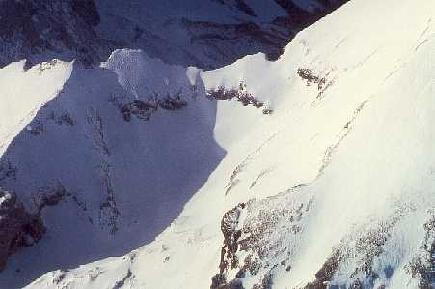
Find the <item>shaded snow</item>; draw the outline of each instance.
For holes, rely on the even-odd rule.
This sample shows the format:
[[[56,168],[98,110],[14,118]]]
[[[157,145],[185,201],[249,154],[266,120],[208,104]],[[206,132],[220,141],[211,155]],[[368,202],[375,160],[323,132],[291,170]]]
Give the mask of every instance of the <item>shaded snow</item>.
[[[53,98],[60,92],[64,84],[68,79],[71,72],[71,64],[54,60],[50,63],[44,63],[37,65],[26,71],[24,69],[24,61],[13,63],[0,70],[1,103],[0,110],[0,156],[5,151],[15,135],[17,134],[31,121],[38,111],[40,107]],[[41,87],[40,83],[49,83],[52,85],[45,85]]]
[[[53,196],[62,190],[62,198],[58,205],[43,211],[44,224],[49,230],[37,247],[25,250],[12,258],[7,269],[0,278],[0,287],[12,288],[22,286],[45,272],[63,268],[70,268],[110,256],[121,256],[142,245],[149,243],[174,220],[195,191],[200,188],[225,154],[213,138],[216,108],[216,102],[196,96],[204,91],[201,81],[192,86],[183,67],[165,65],[159,61],[148,58],[142,51],[120,51],[114,53],[104,68],[87,69],[75,64],[68,80],[59,96],[47,103],[28,126],[34,129],[20,131],[0,161],[0,186],[15,193],[31,211],[37,210],[40,196]],[[129,79],[128,83],[123,81],[122,75]],[[13,175],[7,172],[14,169]]]
[[[216,121],[207,126],[211,143],[215,141],[228,153],[186,204],[174,222],[150,244],[139,248],[122,257],[104,259],[64,272],[58,270],[44,275],[25,288],[111,288],[122,285],[127,288],[209,288],[212,277],[218,273],[224,239],[221,230],[221,217],[240,203],[248,204],[231,230],[244,230],[241,241],[256,233],[258,238],[249,241],[247,249],[239,246],[234,255],[239,257],[236,266],[222,272],[229,281],[238,276],[248,256],[257,256],[261,266],[257,273],[248,274],[238,280],[247,288],[251,288],[266,278],[273,288],[314,288],[312,284],[325,281],[334,286],[352,286],[358,279],[368,288],[416,288],[423,277],[411,272],[416,261],[427,262],[427,248],[435,237],[431,222],[435,205],[433,169],[434,111],[435,47],[433,22],[435,7],[433,1],[398,1],[354,0],[301,33],[287,45],[284,55],[276,62],[268,62],[262,54],[248,56],[225,68],[200,74],[206,90],[222,86],[236,89],[242,81],[247,91],[262,101],[267,101],[274,110],[270,116],[253,107],[244,107],[235,101],[222,101],[217,104]],[[116,76],[127,91],[136,91],[141,80],[127,71]],[[326,263],[339,255],[341,260],[322,281],[320,276]],[[116,72],[118,63],[112,59],[108,63]],[[193,78],[190,74],[185,83],[190,85]],[[163,88],[166,82],[160,78],[158,82]],[[191,109],[193,115],[202,106]],[[266,255],[258,253],[266,247]],[[179,116],[170,123],[176,125]],[[182,134],[176,141],[185,140]],[[162,114],[159,120],[169,117]]]

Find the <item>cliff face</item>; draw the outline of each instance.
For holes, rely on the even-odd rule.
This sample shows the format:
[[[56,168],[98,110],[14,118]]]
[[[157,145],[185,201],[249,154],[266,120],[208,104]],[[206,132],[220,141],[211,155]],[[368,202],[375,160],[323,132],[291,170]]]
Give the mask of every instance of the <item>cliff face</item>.
[[[204,68],[214,68],[230,63],[247,54],[265,52],[274,60],[280,55],[284,46],[296,33],[326,14],[332,11],[345,1],[310,1],[307,7],[301,7],[290,1],[272,1],[258,5],[262,1],[253,1],[253,7],[243,1],[184,1],[182,6],[169,1],[98,1],[92,0],[44,1],[21,1],[7,0],[0,3],[0,16],[2,20],[0,31],[0,67],[5,66],[11,62],[26,59],[28,68],[34,64],[56,58],[68,61],[75,59],[89,66],[106,60],[114,49],[121,48],[142,49],[149,55],[174,64],[191,65]],[[188,12],[195,11],[195,15]]]
[[[76,58],[87,64],[96,63],[96,60],[108,53],[107,48],[102,47],[95,33],[94,28],[99,22],[99,17],[93,0],[43,1],[7,1],[0,2],[0,16],[2,20],[0,31],[0,66],[3,67],[12,62],[25,59],[29,62],[26,66],[30,67],[43,61],[49,61],[55,58],[69,60]]]

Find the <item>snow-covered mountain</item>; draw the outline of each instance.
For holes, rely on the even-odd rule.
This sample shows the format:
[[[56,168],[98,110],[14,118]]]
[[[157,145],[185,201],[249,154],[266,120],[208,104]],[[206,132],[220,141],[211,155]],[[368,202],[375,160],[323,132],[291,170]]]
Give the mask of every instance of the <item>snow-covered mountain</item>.
[[[174,220],[190,197],[200,188],[226,153],[213,138],[216,114],[216,103],[213,96],[204,97],[204,87],[196,69],[170,66],[148,56],[158,57],[169,63],[194,64],[203,68],[221,66],[247,54],[262,51],[277,55],[288,38],[320,17],[336,8],[345,1],[306,2],[280,1],[267,3],[263,1],[185,1],[179,4],[169,1],[0,1],[0,58],[1,74],[0,186],[5,197],[14,201],[5,203],[2,228],[12,225],[18,230],[6,230],[0,247],[2,263],[20,248],[35,243],[27,240],[41,237],[27,228],[29,221],[43,222],[45,229],[37,227],[37,231],[45,231],[44,237],[38,245],[16,254],[0,277],[0,287],[14,288],[23,286],[47,271],[76,266],[110,256],[119,256],[151,241]],[[17,205],[28,218],[15,218]],[[251,102],[246,96],[242,102]]]
[[[47,230],[37,245],[20,251],[12,257],[0,277],[0,288],[210,288],[214,289],[323,288],[430,288],[435,278],[435,249],[434,138],[435,32],[434,28],[435,4],[432,0],[353,0],[298,34],[286,47],[282,56],[272,63],[264,54],[247,56],[224,68],[206,72],[173,64],[196,64],[204,68],[227,62],[241,54],[263,51],[270,53],[258,35],[249,41],[250,32],[232,35],[234,26],[258,17],[262,31],[277,21],[292,21],[304,11],[312,15],[339,6],[333,1],[217,1],[191,1],[172,6],[167,18],[157,19],[168,11],[162,3],[152,7],[162,13],[148,13],[138,0],[125,7],[114,1],[97,1],[98,23],[93,23],[98,56],[86,53],[93,61],[86,62],[74,53],[64,57],[80,58],[74,62],[50,61],[23,71],[24,62],[13,63],[0,70],[1,104],[6,103],[0,128],[3,151],[0,167],[0,187],[17,195],[29,214],[39,216]],[[161,36],[145,46],[147,32],[139,32],[140,45],[114,51],[99,67],[87,67],[113,48],[130,44],[128,29],[140,21],[157,25],[146,28]],[[30,63],[58,54],[36,55],[30,56]],[[197,62],[184,54],[183,47],[201,59]],[[163,38],[171,49],[166,50],[155,41]],[[227,11],[228,18],[222,17],[218,8]],[[99,39],[104,39],[108,50],[103,50]],[[279,52],[279,41],[269,43]],[[240,48],[230,39],[243,40]],[[216,15],[207,11],[214,4]],[[216,56],[220,48],[228,54]],[[159,56],[172,65],[151,57]],[[65,1],[62,11],[73,2]],[[181,47],[178,52],[170,52],[173,47]],[[126,25],[108,25],[122,21]]]

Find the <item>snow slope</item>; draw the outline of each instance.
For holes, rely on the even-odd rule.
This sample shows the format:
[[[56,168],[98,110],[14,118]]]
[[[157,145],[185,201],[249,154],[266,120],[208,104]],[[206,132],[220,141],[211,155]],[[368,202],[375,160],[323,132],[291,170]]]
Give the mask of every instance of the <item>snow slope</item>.
[[[26,129],[18,134],[1,159],[0,186],[6,190],[14,192],[30,212],[38,212],[43,208],[41,215],[48,232],[37,246],[22,251],[13,258],[0,278],[0,288],[17,288],[46,272],[60,268],[70,268],[110,256],[121,256],[134,249],[151,241],[171,223],[194,192],[198,190],[223,157],[225,153],[212,137],[215,120],[216,102],[199,96],[204,94],[204,89],[194,77],[194,71],[189,71],[189,79],[186,68],[164,64],[159,60],[151,59],[141,51],[118,50],[99,68],[87,69],[75,64],[70,77],[57,97],[45,105]]]
[[[214,90],[223,85],[229,91],[241,88],[267,104],[274,113],[266,115],[253,106],[242,106],[235,100],[218,102],[213,134],[216,141],[227,153],[196,194],[191,198],[175,221],[150,244],[132,251],[123,257],[105,259],[70,270],[56,270],[41,277],[25,288],[328,288],[430,288],[430,265],[435,235],[434,153],[433,144],[435,57],[434,27],[435,5],[434,1],[354,0],[302,32],[286,46],[284,55],[276,62],[268,62],[262,54],[246,57],[225,68],[200,74],[206,89]]]
[[[56,96],[68,79],[71,72],[71,64],[54,60],[48,63],[42,63],[33,67],[28,70],[24,71],[24,61],[13,63],[0,70],[1,101],[0,114],[0,156],[4,153],[14,136],[18,134],[33,118],[36,114],[41,106]],[[40,87],[40,83],[49,83],[53,85],[44,85],[44,87]]]

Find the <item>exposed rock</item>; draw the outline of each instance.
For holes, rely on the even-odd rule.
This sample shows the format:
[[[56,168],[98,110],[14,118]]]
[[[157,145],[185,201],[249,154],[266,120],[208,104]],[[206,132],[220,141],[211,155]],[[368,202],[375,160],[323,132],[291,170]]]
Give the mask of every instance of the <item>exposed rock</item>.
[[[245,83],[241,82],[238,88],[227,88],[223,86],[219,86],[217,89],[207,90],[206,96],[211,99],[220,100],[230,100],[234,99],[242,103],[243,106],[251,105],[257,108],[260,108],[264,106],[264,103],[255,98],[252,94],[248,92]],[[262,111],[265,114],[270,114],[272,111],[269,107]]]
[[[303,229],[301,221],[309,213],[312,201],[309,193],[304,194],[304,203],[294,202],[294,194],[300,194],[299,187],[290,189],[274,197],[261,200],[252,200],[246,203],[242,203],[226,213],[222,219],[221,230],[224,236],[224,245],[221,253],[220,272],[213,277],[211,289],[244,288],[242,287],[229,287],[239,283],[246,278],[252,279],[248,282],[255,285],[251,289],[270,289],[273,283],[272,272],[276,270],[290,271],[291,267],[287,262],[293,254],[292,248],[288,247],[290,240],[296,240]],[[275,238],[278,231],[285,237]],[[277,261],[270,262],[271,258]]]
[[[155,112],[160,108],[166,110],[177,110],[187,105],[187,101],[183,100],[180,96],[177,95],[173,97],[169,95],[162,99],[157,99],[157,98],[149,100],[142,100],[136,99],[130,102],[123,104],[117,104],[121,112],[122,116],[125,121],[129,122],[133,116],[141,120],[147,121],[150,120],[151,115]]]
[[[233,23],[215,22],[207,17],[198,19],[181,15],[176,19],[164,18],[161,23],[172,27],[166,31],[149,31],[149,23],[143,19],[131,18],[122,13],[129,9],[117,9],[116,5],[131,5],[126,2],[106,6],[105,1],[91,0],[67,0],[63,1],[37,0],[20,1],[6,0],[0,2],[0,18],[2,22],[0,29],[0,67],[21,59],[28,59],[28,66],[55,58],[69,61],[74,59],[88,66],[93,65],[105,60],[114,49],[122,48],[142,49],[153,57],[158,57],[169,63],[196,66],[209,69],[228,64],[245,55],[264,52],[268,59],[276,59],[282,54],[284,45],[298,32],[326,14],[334,10],[348,0],[329,1],[325,0],[314,1],[316,9],[303,9],[289,0],[274,0],[284,11],[284,15],[260,24],[256,21],[258,14],[246,0],[211,0],[222,4],[222,14],[232,17],[228,10],[240,15]],[[184,48],[186,42],[174,40],[171,34],[173,30],[180,30],[195,51]],[[112,26],[120,27],[115,33]]]
[[[341,260],[341,256],[339,251],[337,249],[326,261],[321,268],[315,275],[315,280],[312,282],[306,285],[305,289],[327,289],[328,287],[328,283],[333,277],[337,271]]]
[[[66,198],[72,196],[72,194],[66,190],[66,188],[60,183],[54,186],[46,187],[40,189],[37,193],[33,194],[33,201],[35,206],[38,210],[38,214],[46,207],[56,206],[58,204]]]
[[[315,85],[317,89],[318,93],[316,99],[321,99],[323,94],[330,86],[334,84],[335,80],[335,78],[330,76],[332,71],[328,71],[325,73],[319,74],[321,73],[316,73],[310,69],[306,68],[298,68],[297,73],[300,77],[306,81],[307,85],[308,86]]]
[[[54,58],[54,55],[67,59],[78,58],[82,63],[91,64],[96,58],[101,57],[102,46],[95,35],[94,27],[99,21],[94,0],[80,0],[57,1],[42,0],[18,1],[8,0],[0,2],[0,16],[2,23],[0,30],[0,41],[2,49],[0,55],[0,66],[6,65],[12,61],[27,59],[29,67],[33,62],[39,63],[41,59],[36,55],[45,55],[46,60]]]
[[[38,242],[41,238],[45,231],[42,221],[39,215],[35,214],[31,214],[26,211],[24,207],[16,198],[14,194],[0,189],[0,271],[5,268],[8,257],[13,254],[21,248],[31,246]]]
[[[152,113],[153,112],[157,110],[157,106],[155,104],[147,102],[140,100],[132,100],[134,101],[121,105],[120,104],[120,109],[122,116],[125,121],[130,121],[132,116],[136,116],[138,119],[143,120],[149,120]]]
[[[342,239],[340,244],[335,248],[329,257],[315,275],[315,279],[304,287],[306,289],[326,289],[331,287],[332,285],[340,287],[346,285],[334,280],[338,276],[348,281],[349,288],[357,289],[358,288],[372,288],[370,284],[374,284],[376,280],[380,279],[379,269],[374,268],[377,260],[385,251],[384,247],[391,238],[391,232],[400,220],[403,217],[410,212],[408,208],[398,208],[395,214],[388,219],[375,224],[371,224],[372,228],[360,227],[350,234]],[[386,263],[382,268],[383,273],[388,277],[392,274],[391,269]],[[347,270],[343,268],[347,266]]]
[[[425,231],[425,235],[420,254],[418,254],[412,259],[410,263],[405,266],[406,271],[414,278],[420,279],[419,286],[422,289],[432,289],[431,284],[435,284],[435,211],[429,211],[430,216],[428,221],[423,225]]]
[[[238,241],[241,235],[241,230],[237,228],[238,222],[241,212],[245,208],[245,204],[241,203],[233,209],[226,213],[223,217],[221,224],[221,229],[224,236],[224,246],[222,249],[222,254],[221,258],[220,269],[221,273],[225,272],[226,270],[235,268],[238,264],[238,260],[235,254],[238,248]]]

